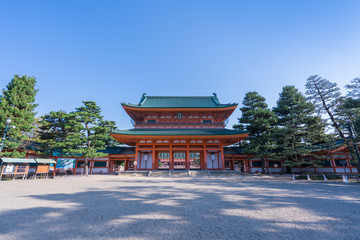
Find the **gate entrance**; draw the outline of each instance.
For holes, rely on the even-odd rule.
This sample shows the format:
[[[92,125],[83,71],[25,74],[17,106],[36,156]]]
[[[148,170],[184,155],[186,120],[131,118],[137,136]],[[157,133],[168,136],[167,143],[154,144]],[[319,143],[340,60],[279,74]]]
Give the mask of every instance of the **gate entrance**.
[[[200,170],[201,168],[201,153],[199,152],[190,152],[189,155],[189,169]]]
[[[202,154],[199,152],[189,152],[189,156],[188,157],[186,156],[186,152],[175,151],[171,154],[173,154],[172,159],[170,159],[170,153],[166,151],[161,151],[163,152],[158,152],[156,153],[157,161],[157,169],[160,170],[168,170],[172,169],[177,170],[181,170],[190,169],[197,170],[201,169],[201,158]],[[186,159],[188,158],[188,162]]]
[[[186,153],[184,152],[174,152],[173,154],[174,166],[174,170],[179,169],[185,169],[186,167]]]
[[[170,156],[169,152],[159,152],[158,155],[158,168],[159,170],[164,169],[168,169],[166,170],[170,169],[170,164],[171,166],[170,160]]]

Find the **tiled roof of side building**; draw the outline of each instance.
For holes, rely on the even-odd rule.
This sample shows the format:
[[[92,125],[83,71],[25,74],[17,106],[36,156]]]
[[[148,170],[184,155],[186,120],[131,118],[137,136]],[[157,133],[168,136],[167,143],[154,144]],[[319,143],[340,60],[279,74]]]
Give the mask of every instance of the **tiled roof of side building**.
[[[235,130],[227,129],[130,129],[128,130],[122,130],[111,132],[114,134],[126,135],[149,136],[190,136],[188,135],[199,136],[232,135],[246,134],[248,132]]]
[[[244,147],[224,147],[224,154],[244,154]]]
[[[237,106],[237,103],[221,104],[217,97],[215,93],[214,96],[193,97],[167,96],[149,96],[143,95],[143,96],[138,104],[129,104],[123,103],[124,106],[139,108],[224,108],[228,107]]]
[[[109,147],[103,150],[99,150],[98,152],[101,152],[111,154],[135,154],[135,147],[131,147],[126,146],[122,147]]]

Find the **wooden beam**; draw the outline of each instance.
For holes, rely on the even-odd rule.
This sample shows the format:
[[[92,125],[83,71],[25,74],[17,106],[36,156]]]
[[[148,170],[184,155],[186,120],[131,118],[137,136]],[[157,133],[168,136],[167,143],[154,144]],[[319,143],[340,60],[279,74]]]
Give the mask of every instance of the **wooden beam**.
[[[172,142],[170,139],[170,143],[169,156],[169,169],[172,170],[174,169],[173,153],[172,148]]]
[[[156,169],[157,167],[156,168],[157,163],[156,159],[154,158],[156,158],[155,149],[155,141],[151,141],[153,142],[152,151],[152,170]]]
[[[136,166],[134,163],[134,170],[136,171],[137,170],[138,158],[138,141],[136,141],[135,154],[135,158]]]
[[[221,146],[221,159],[222,165],[221,169],[225,169],[225,161],[224,157],[223,144]]]

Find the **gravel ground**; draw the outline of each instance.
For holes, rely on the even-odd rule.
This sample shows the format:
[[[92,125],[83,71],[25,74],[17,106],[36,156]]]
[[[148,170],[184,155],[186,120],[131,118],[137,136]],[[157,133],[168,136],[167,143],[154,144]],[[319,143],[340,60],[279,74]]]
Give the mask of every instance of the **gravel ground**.
[[[217,239],[360,239],[360,184],[354,183],[346,184],[339,182],[320,182],[272,180],[268,178],[242,176],[223,178],[218,177],[190,178],[134,177],[104,176],[76,177],[72,176],[47,180],[5,181],[0,182],[0,240],[15,239]]]

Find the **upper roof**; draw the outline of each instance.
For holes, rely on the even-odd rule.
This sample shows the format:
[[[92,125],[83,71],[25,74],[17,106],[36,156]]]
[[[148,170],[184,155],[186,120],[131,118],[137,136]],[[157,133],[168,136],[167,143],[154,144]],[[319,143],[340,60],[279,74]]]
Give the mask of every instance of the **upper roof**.
[[[224,108],[228,107],[237,106],[237,103],[230,104],[221,104],[218,99],[216,94],[214,92],[213,96],[201,96],[203,97],[197,96],[193,97],[175,96],[146,96],[146,93],[144,93],[139,103],[137,104],[128,104],[124,103],[121,105],[137,108]]]

